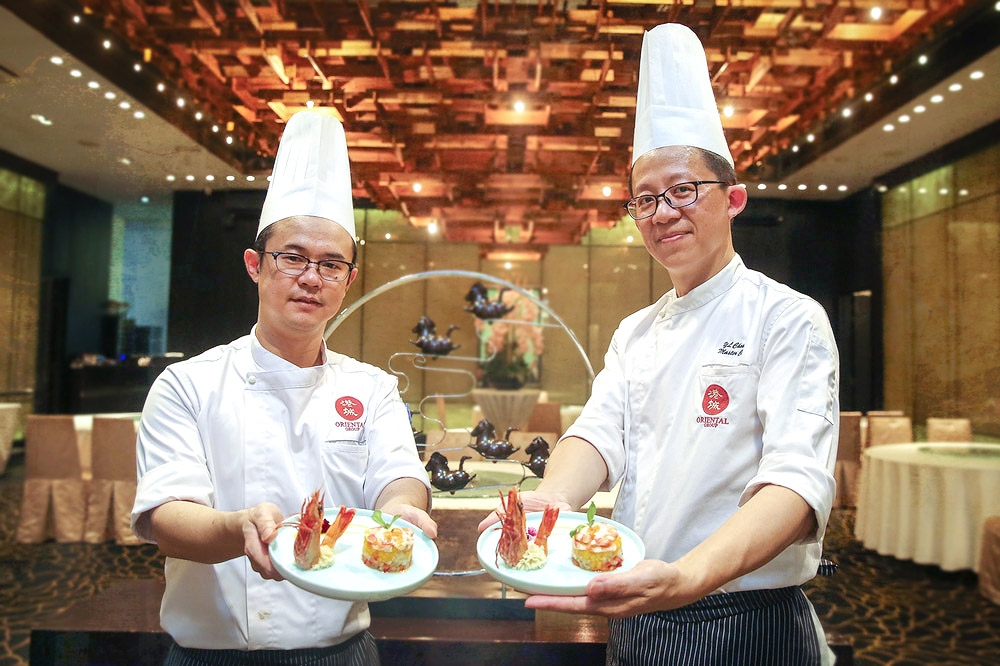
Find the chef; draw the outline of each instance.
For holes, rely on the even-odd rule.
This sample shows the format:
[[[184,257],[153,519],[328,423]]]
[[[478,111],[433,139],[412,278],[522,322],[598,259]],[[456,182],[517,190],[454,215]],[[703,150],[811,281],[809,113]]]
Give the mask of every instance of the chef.
[[[339,310],[348,289],[357,276],[354,216],[346,138],[342,124],[332,116],[306,110],[291,117],[284,127],[254,246],[243,253],[245,267],[259,294],[258,319],[248,335],[166,368],[152,386],[144,406],[137,444],[138,486],[132,516],[133,529],[141,538],[157,544],[166,557],[166,588],[161,607],[161,624],[174,640],[166,664],[378,664],[367,604],[332,600],[300,589],[280,577],[267,549],[284,517],[298,512],[305,498],[320,489],[329,510],[345,505],[399,514],[434,538],[437,526],[427,514],[431,489],[416,450],[406,408],[399,395],[395,378],[376,368],[330,350],[323,337],[326,324]]]
[[[816,613],[800,587],[816,574],[835,490],[833,474],[839,421],[837,349],[827,315],[817,302],[745,266],[733,245],[731,224],[747,204],[747,187],[738,183],[710,83],[704,49],[695,34],[683,25],[664,24],[645,33],[641,54],[629,201],[626,205],[651,256],[665,268],[674,287],[650,306],[625,318],[616,330],[585,408],[554,449],[537,492],[522,494],[526,510],[539,510],[549,504],[574,510],[583,506],[597,490],[620,486],[612,517],[640,534],[647,558],[628,571],[595,576],[582,597],[534,596],[526,601],[528,607],[609,616],[608,664],[736,664],[804,666],[833,663]]]

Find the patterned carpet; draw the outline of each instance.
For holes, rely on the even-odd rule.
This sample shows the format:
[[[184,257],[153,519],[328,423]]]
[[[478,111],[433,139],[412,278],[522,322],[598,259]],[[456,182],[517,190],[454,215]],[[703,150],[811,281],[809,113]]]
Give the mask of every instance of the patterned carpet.
[[[827,631],[853,643],[857,666],[982,665],[1000,664],[1000,607],[987,601],[977,593],[977,576],[972,572],[946,573],[933,566],[923,566],[878,555],[865,549],[852,539],[853,511],[836,511],[831,521],[826,544],[826,554],[838,563],[839,571],[834,576],[817,578],[806,589]],[[117,578],[163,578],[162,558],[152,546],[126,547],[110,544],[56,544],[25,545],[14,543],[21,498],[22,462],[15,456],[5,476],[0,476],[0,666],[22,666],[28,663],[30,629],[37,620],[105,590]],[[448,551],[465,538],[458,534],[441,534],[442,563]],[[466,564],[460,556],[453,564]]]

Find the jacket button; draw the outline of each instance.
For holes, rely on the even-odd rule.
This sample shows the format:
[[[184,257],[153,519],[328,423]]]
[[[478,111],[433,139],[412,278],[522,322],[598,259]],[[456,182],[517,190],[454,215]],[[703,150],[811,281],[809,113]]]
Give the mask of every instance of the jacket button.
[[[256,379],[255,375],[249,375],[247,378],[247,382],[252,385],[256,383]]]

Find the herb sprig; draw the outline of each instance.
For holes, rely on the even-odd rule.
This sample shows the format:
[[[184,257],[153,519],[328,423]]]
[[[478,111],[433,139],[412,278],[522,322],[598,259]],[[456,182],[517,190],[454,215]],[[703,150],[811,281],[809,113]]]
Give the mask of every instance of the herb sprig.
[[[389,529],[396,520],[400,518],[401,514],[395,514],[387,523],[382,513],[379,509],[375,509],[372,513],[372,520],[385,529]]]
[[[587,514],[587,526],[592,526],[597,512],[596,504],[592,501],[588,509]],[[584,526],[581,524],[573,528],[570,533],[571,538],[575,536],[576,532]]]

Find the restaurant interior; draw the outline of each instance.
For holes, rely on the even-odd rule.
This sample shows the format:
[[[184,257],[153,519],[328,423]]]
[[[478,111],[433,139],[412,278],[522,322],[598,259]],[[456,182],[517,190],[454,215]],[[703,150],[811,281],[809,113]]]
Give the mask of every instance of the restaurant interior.
[[[497,489],[538,484],[526,448],[539,436],[552,445],[581,411],[619,321],[672,289],[668,274],[651,259],[626,212],[642,31],[664,22],[684,22],[702,39],[725,133],[751,203],[732,226],[735,248],[747,265],[810,296],[826,308],[839,347],[841,428],[836,468],[838,495],[826,535],[822,573],[805,586],[840,665],[1000,664],[1000,184],[1000,4],[994,0],[677,0],[355,0],[0,0],[0,223],[6,259],[0,266],[0,664],[162,663],[167,638],[158,625],[164,556],[131,534],[127,517],[135,491],[135,430],[147,390],[165,366],[246,334],[257,317],[256,292],[239,259],[253,240],[282,124],[300,109],[322,109],[344,122],[350,151],[360,274],[326,333],[331,348],[394,373],[411,412],[419,453],[427,461],[436,451],[478,477],[460,487],[435,487],[433,516],[440,524],[437,573],[416,591],[373,604],[373,627],[384,663],[603,663],[608,626],[601,618],[525,610],[524,594],[485,575],[476,554],[477,523],[496,506]],[[518,450],[498,464],[476,446],[474,427],[485,418]],[[485,302],[506,305],[501,319],[481,319],[473,296],[480,288]],[[600,515],[610,516],[614,489],[595,498]]]

